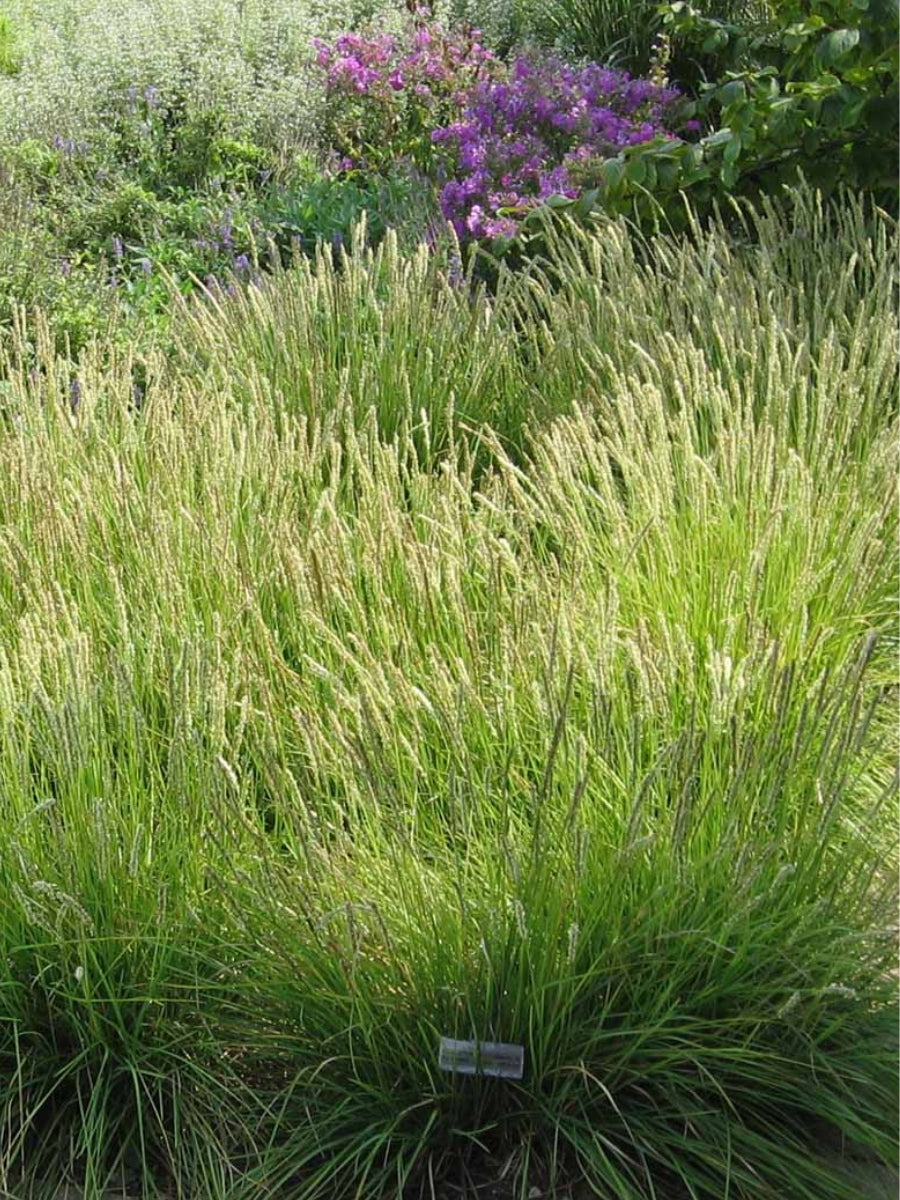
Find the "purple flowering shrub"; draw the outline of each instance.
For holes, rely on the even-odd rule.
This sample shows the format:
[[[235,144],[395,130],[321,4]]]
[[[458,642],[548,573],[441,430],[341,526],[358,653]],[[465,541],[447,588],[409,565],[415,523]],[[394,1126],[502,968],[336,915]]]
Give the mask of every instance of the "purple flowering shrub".
[[[340,171],[383,171],[404,159],[429,174],[435,156],[431,131],[461,114],[474,87],[503,69],[493,54],[481,44],[479,30],[463,28],[448,32],[439,25],[418,22],[401,38],[374,32],[345,33],[331,45],[317,38],[313,42],[318,67],[326,72],[327,134]]]
[[[526,214],[555,196],[573,200],[601,178],[600,165],[626,148],[670,137],[678,122],[680,93],[659,82],[593,64],[575,68],[552,56],[539,62],[524,56],[507,66],[481,44],[478,30],[461,29],[449,32],[420,18],[403,40],[381,33],[346,33],[331,44],[316,40],[317,66],[327,73],[328,137],[338,172],[382,172],[402,161],[413,163],[437,187],[442,211],[462,241],[515,237]]]
[[[460,120],[432,130],[432,141],[445,150],[440,198],[442,211],[463,240],[516,236],[523,215],[554,196],[576,199],[599,162],[618,154],[623,148],[670,136],[677,119],[679,92],[648,80],[594,64],[576,69],[553,57],[538,63],[522,56],[515,61],[506,79],[481,79],[472,90]]]

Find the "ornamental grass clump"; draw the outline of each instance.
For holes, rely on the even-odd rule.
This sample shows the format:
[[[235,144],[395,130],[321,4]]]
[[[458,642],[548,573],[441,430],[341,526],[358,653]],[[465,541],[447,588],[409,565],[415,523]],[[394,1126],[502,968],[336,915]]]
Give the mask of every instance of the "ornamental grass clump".
[[[477,311],[476,333],[526,411],[545,390],[558,410],[532,422],[514,459],[486,421],[450,431],[439,454],[424,455],[410,394],[455,369],[458,388],[474,368],[451,333],[461,314],[418,261],[367,255],[266,281],[263,288],[183,314],[172,358],[95,343],[77,363],[55,354],[45,325],[0,364],[0,1191],[40,1197],[75,1181],[92,1197],[124,1179],[134,1196],[221,1200],[427,1197],[482,1182],[559,1199],[586,1190],[618,1200],[858,1200],[860,1191],[819,1155],[821,1131],[886,1162],[896,1162],[896,508],[895,229],[883,215],[849,199],[837,218],[801,196],[790,216],[763,213],[743,244],[719,220],[689,243],[660,237],[636,249],[620,220],[555,246],[546,268]],[[522,1045],[523,1079],[464,1078],[438,1069],[441,1036]],[[297,359],[310,367],[300,402],[285,403]],[[222,368],[229,337],[243,324],[247,338]]]
[[[460,438],[476,448],[484,428],[491,428],[513,454],[523,450],[526,424],[549,416],[531,383],[527,363],[518,351],[515,325],[504,316],[504,297],[491,298],[462,273],[458,252],[447,271],[438,255],[421,242],[413,253],[402,253],[397,233],[391,229],[377,249],[367,247],[365,220],[356,227],[348,251],[335,252],[331,246],[319,246],[313,260],[298,255],[292,268],[284,270],[275,262],[271,276],[223,301],[219,291],[209,291],[204,304],[182,303],[173,330],[176,356],[189,371],[202,370],[250,409],[262,406],[290,424],[304,418],[314,430],[321,421],[339,418],[356,430],[373,423],[380,437],[391,440],[403,431],[416,444],[423,463],[437,464]]]

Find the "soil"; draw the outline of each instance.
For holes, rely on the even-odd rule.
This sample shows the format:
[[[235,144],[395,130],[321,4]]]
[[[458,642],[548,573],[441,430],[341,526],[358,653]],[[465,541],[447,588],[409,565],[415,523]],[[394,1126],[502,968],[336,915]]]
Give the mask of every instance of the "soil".
[[[892,1169],[876,1165],[853,1164],[845,1167],[846,1175],[857,1184],[859,1200],[895,1200],[900,1192],[900,1175]],[[521,1200],[521,1195],[513,1190],[512,1185],[502,1183],[471,1187],[465,1190],[447,1184],[437,1193],[436,1200]],[[117,1191],[106,1192],[101,1196],[87,1197],[79,1189],[68,1187],[57,1193],[55,1200],[138,1200],[138,1197]],[[595,1194],[577,1189],[559,1193],[554,1197],[537,1188],[532,1188],[527,1200],[596,1200]],[[25,1200],[11,1193],[0,1192],[0,1200]]]

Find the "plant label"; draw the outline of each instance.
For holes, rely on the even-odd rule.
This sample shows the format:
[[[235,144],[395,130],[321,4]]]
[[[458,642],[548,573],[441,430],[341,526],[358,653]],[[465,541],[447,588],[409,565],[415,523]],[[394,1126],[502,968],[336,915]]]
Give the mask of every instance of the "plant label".
[[[515,1044],[471,1041],[440,1037],[439,1066],[441,1070],[456,1074],[489,1076],[516,1079],[522,1079],[524,1068],[524,1046]]]

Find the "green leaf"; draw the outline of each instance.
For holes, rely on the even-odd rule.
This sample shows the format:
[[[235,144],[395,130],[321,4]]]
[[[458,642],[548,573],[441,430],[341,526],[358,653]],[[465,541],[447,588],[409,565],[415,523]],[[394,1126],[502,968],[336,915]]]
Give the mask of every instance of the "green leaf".
[[[609,189],[614,189],[620,184],[625,174],[625,161],[620,157],[606,159],[599,168],[599,177],[603,184]]]
[[[702,165],[704,160],[703,147],[698,144],[692,144],[687,147],[684,156],[684,161],[685,169],[693,171]]]
[[[737,102],[746,98],[746,86],[742,80],[731,80],[720,87],[718,94],[718,98],[723,107],[727,107]]]
[[[840,29],[829,33],[821,42],[816,53],[820,61],[828,67],[838,59],[853,49],[860,41],[860,29]]]
[[[657,167],[657,172],[658,186],[666,192],[671,192],[677,187],[679,179],[683,174],[678,163],[674,161],[665,161],[659,163]]]
[[[725,147],[723,158],[726,164],[732,164],[736,162],[740,154],[742,143],[740,134],[734,133]]]
[[[815,154],[818,149],[821,142],[822,135],[820,130],[814,128],[807,131],[804,135],[802,141],[803,149],[805,154],[811,157]]]
[[[719,29],[714,31],[702,41],[701,50],[705,53],[710,54],[714,53],[727,43],[727,36],[723,30]]]

